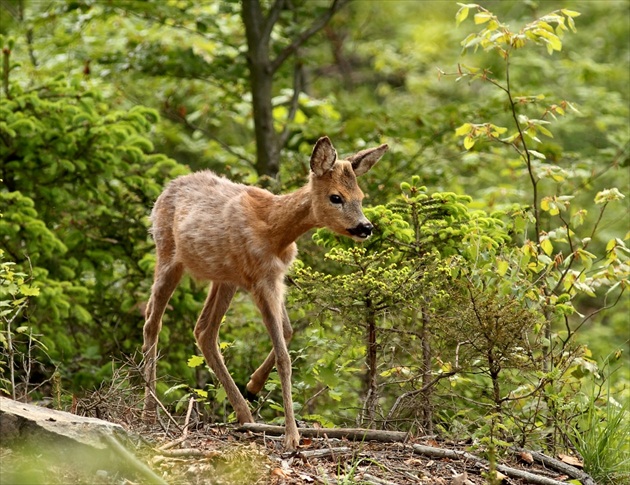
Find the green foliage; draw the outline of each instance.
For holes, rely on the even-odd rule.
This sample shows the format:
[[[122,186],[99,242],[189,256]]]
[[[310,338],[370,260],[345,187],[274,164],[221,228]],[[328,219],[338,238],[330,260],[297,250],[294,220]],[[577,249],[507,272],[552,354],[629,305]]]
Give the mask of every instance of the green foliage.
[[[500,2],[489,5],[390,1],[350,3],[316,40],[295,52],[295,66],[284,65],[274,74],[273,107],[275,130],[286,135],[278,186],[293,188],[306,181],[312,141],[323,134],[333,137],[343,156],[376,142],[389,142],[390,152],[360,181],[367,197],[365,213],[376,227],[374,236],[361,248],[324,230],[300,242],[300,260],[290,277],[289,310],[296,332],[292,346],[295,397],[302,416],[337,424],[355,421],[358,416],[375,425],[471,437],[475,445],[500,454],[511,441],[543,447],[564,447],[565,428],[578,428],[575,417],[584,411],[603,356],[612,355],[609,365],[628,365],[628,174],[628,49],[627,4],[618,1],[574,2],[568,11],[560,2]],[[21,317],[43,339],[64,376],[73,375],[75,387],[107,377],[108,356],[137,349],[141,344],[142,302],[146,299],[154,258],[146,232],[148,210],[166,180],[185,170],[172,159],[196,168],[210,168],[247,182],[257,182],[245,40],[238,2],[168,2],[155,0],[122,4],[85,2],[24,2],[21,15],[0,15],[0,31],[24,40],[4,44],[5,49],[0,124],[0,160],[5,187],[1,192],[0,246],[25,275],[29,257],[40,294]],[[193,394],[214,420],[231,413],[206,366],[194,361],[191,330],[206,295],[203,286],[185,279],[165,315],[160,373],[187,380],[159,385],[182,411]],[[237,382],[244,382],[270,349],[255,306],[239,293],[221,330],[226,361]],[[325,6],[293,1],[273,28],[273,56],[282,51]],[[260,413],[269,420],[278,416],[279,388],[273,374]],[[614,373],[610,392],[619,400],[629,391],[627,374]],[[294,91],[298,78],[309,93]]]
[[[97,91],[82,88],[80,80],[61,76],[41,85],[26,86],[21,79],[19,67],[10,63],[11,52],[5,49],[5,94],[0,102],[0,169],[4,180],[0,194],[4,215],[0,222],[0,246],[22,271],[30,267],[41,294],[27,316],[43,340],[53,361],[76,362],[61,369],[65,375],[73,375],[74,384],[88,385],[94,382],[94,373],[108,362],[113,344],[131,351],[136,347],[135,339],[120,337],[138,335],[142,319],[138,304],[147,289],[148,268],[139,268],[138,263],[150,249],[147,237],[147,212],[167,178],[185,172],[184,168],[162,155],[151,153],[153,146],[145,135],[158,118],[154,110],[138,107],[125,111],[112,110]]]
[[[366,390],[365,415],[373,422],[377,413],[376,395],[406,374],[411,384],[423,379],[417,360],[427,342],[415,329],[418,313],[434,316],[450,305],[460,291],[449,280],[454,268],[461,274],[468,263],[476,263],[479,259],[488,260],[490,255],[510,239],[502,220],[483,211],[469,209],[470,198],[450,193],[427,194],[426,187],[418,186],[419,178],[414,176],[411,181],[401,184],[401,193],[385,206],[375,206],[366,211],[375,226],[374,236],[362,246],[355,246],[325,230],[318,230],[313,237],[319,244],[332,247],[325,257],[339,268],[339,274],[323,273],[301,265],[295,266],[293,278],[300,292],[294,295],[302,302],[316,303],[326,310],[319,318],[338,317],[343,321],[343,332],[362,332],[366,349],[358,355],[366,360],[361,367],[365,373]],[[394,363],[383,368],[382,348],[399,340],[404,349]],[[336,373],[357,373],[357,364],[350,366],[336,366]],[[319,382],[334,390],[340,383],[338,379]],[[452,325],[464,334],[475,332],[476,325],[465,329]],[[514,326],[523,331],[522,321],[518,319]],[[338,355],[331,356],[339,363]],[[462,319],[459,312],[454,319]]]
[[[27,311],[29,300],[39,295],[40,289],[29,281],[27,274],[15,270],[15,263],[4,259],[4,251],[0,249],[0,324],[0,348],[2,348],[2,356],[0,360],[0,392],[10,396],[14,399],[26,397],[29,390],[29,380],[31,369],[34,363],[31,357],[32,348],[37,347],[45,351],[45,347],[33,334],[33,329],[27,325],[22,324],[13,329],[12,325]],[[20,369],[26,371],[21,374]]]
[[[624,403],[617,402],[610,394],[610,388],[602,395],[603,386],[593,387],[584,411],[579,417],[570,432],[570,438],[573,445],[583,458],[585,471],[599,483],[606,484],[615,484],[624,483],[630,480],[630,445],[627,438],[630,432],[630,410],[627,399]]]
[[[552,132],[546,127],[550,122],[543,119],[549,114],[555,119],[555,114],[563,115],[566,106],[573,106],[567,101],[546,107],[539,119],[532,119],[523,113],[530,103],[545,99],[543,94],[515,98],[514,88],[510,83],[510,61],[514,51],[525,46],[527,39],[546,44],[550,54],[561,48],[560,38],[566,29],[565,19],[573,33],[576,29],[573,20],[579,13],[566,10],[557,11],[529,23],[520,32],[512,32],[490,12],[476,5],[463,5],[457,16],[458,23],[465,19],[469,8],[476,8],[475,23],[480,24],[488,22],[488,26],[478,33],[469,35],[463,42],[464,49],[480,45],[487,51],[497,51],[506,62],[504,82],[489,77],[488,73],[476,68],[469,69],[463,74],[489,83],[504,92],[513,118],[514,132],[505,138],[499,138],[508,129],[496,127],[493,123],[476,124],[467,122],[456,130],[456,135],[464,137],[464,148],[471,150],[480,136],[515,151],[527,171],[532,191],[532,211],[522,214],[533,222],[534,231],[516,230],[529,238],[521,248],[523,256],[519,266],[530,274],[523,275],[532,281],[533,286],[539,286],[538,296],[540,307],[547,307],[547,312],[566,318],[576,312],[571,300],[582,295],[596,297],[595,290],[604,286],[610,288],[605,296],[618,288],[617,301],[628,286],[627,248],[620,238],[609,241],[601,258],[587,250],[596,234],[608,203],[622,200],[624,196],[616,188],[601,190],[594,198],[595,204],[601,206],[596,220],[591,227],[583,228],[586,212],[582,209],[570,212],[573,195],[562,195],[562,182],[573,175],[546,161],[545,155],[530,146],[543,143],[538,137],[539,133],[552,138]],[[554,188],[542,186],[548,176],[559,184]],[[595,260],[604,261],[598,267],[592,268]],[[609,251],[617,247],[621,250],[608,256]],[[542,195],[545,187],[551,195]],[[579,236],[578,228],[587,234]],[[552,22],[556,24],[556,31],[550,26]],[[563,342],[563,347],[568,342],[570,335]],[[557,216],[558,226],[553,225]]]
[[[579,13],[566,10],[555,11],[534,21],[514,33],[492,13],[476,5],[463,5],[457,15],[458,23],[466,19],[469,7],[477,9],[475,24],[489,24],[478,33],[469,35],[462,43],[465,49],[481,47],[500,56],[505,62],[503,79],[495,77],[486,69],[459,67],[458,80],[467,77],[487,83],[503,92],[511,118],[512,131],[492,123],[465,123],[456,130],[456,135],[464,137],[463,143],[465,150],[472,150],[478,140],[482,139],[500,145],[494,154],[509,157],[512,150],[517,156],[513,166],[522,166],[530,186],[531,207],[521,211],[520,218],[531,223],[529,228],[521,222],[513,230],[523,238],[523,245],[508,253],[516,264],[503,265],[499,273],[516,288],[526,288],[522,301],[538,309],[543,318],[537,332],[543,336],[541,351],[529,350],[526,355],[541,355],[538,364],[540,382],[535,387],[529,386],[528,392],[537,394],[542,389],[547,408],[544,413],[548,422],[563,422],[567,419],[571,400],[578,387],[570,388],[571,381],[585,377],[574,369],[581,362],[587,363],[581,353],[576,351],[575,334],[595,313],[615,306],[619,302],[628,286],[627,248],[619,237],[608,241],[604,249],[600,244],[593,253],[592,243],[599,230],[607,204],[621,201],[624,197],[617,188],[601,190],[594,198],[595,204],[600,206],[596,219],[585,224],[586,210],[572,207],[574,195],[562,194],[568,185],[565,181],[574,177],[576,173],[548,160],[540,148],[544,146],[539,136],[553,137],[550,118],[557,122],[557,115],[564,115],[567,107],[574,108],[570,102],[564,101],[545,106],[538,117],[532,118],[525,112],[539,110],[538,103],[546,98],[543,94],[516,96],[511,64],[515,51],[525,46],[529,40],[546,45],[549,55],[562,49],[561,37],[568,27],[575,33],[574,19]],[[582,315],[575,307],[587,297],[604,299],[593,314]],[[494,379],[495,404],[501,405],[499,381]],[[473,281],[479,277],[484,288],[490,280],[475,269]],[[488,370],[492,373],[493,364],[498,362],[495,355],[490,354]],[[612,248],[620,247],[620,253],[611,254]],[[546,179],[552,179],[556,185],[546,184]]]
[[[518,204],[507,198],[495,213],[469,209],[466,205],[483,206],[479,201],[447,192],[430,195],[417,177],[401,184],[402,192],[385,204],[365,210],[376,226],[375,236],[360,249],[324,230],[316,231],[315,242],[332,248],[325,258],[339,264],[332,273],[299,266],[295,275],[301,301],[315,302],[325,312],[318,315],[324,320],[340,318],[346,331],[360,330],[365,347],[363,371],[364,409],[375,406],[370,418],[385,422],[408,415],[412,405],[399,399],[415,396],[431,399],[432,389],[457,401],[460,405],[433,404],[442,410],[434,417],[443,431],[456,433],[464,425],[480,444],[507,450],[509,440],[543,442],[572,418],[576,394],[598,371],[587,347],[578,345],[579,334],[595,315],[626,300],[628,265],[626,241],[619,236],[600,238],[608,204],[619,204],[625,196],[616,188],[593,190],[590,205],[598,208],[592,217],[572,189],[585,180],[583,166],[570,155],[564,161],[557,151],[552,155],[542,137],[553,138],[551,127],[569,110],[581,115],[571,101],[560,100],[540,107],[548,95],[527,95],[514,81],[522,80],[513,51],[526,49],[529,41],[546,45],[550,54],[559,51],[561,35],[567,30],[575,31],[573,11],[558,11],[527,24],[522,30],[513,32],[494,15],[481,7],[478,23],[488,24],[481,32],[468,36],[464,47],[480,46],[506,61],[497,78],[487,69],[461,66],[456,77],[488,84],[504,94],[508,117],[503,116],[504,106],[492,105],[485,114],[500,117],[500,122],[471,121],[453,129],[472,160],[502,161],[502,174],[519,173],[522,196]],[[378,348],[379,385],[371,384],[370,346]],[[598,309],[583,315],[580,311],[589,296]],[[380,394],[379,405],[369,401],[377,390]],[[404,352],[387,352],[396,345],[404,346]],[[390,331],[407,336],[399,341]],[[466,17],[460,10],[458,21]]]

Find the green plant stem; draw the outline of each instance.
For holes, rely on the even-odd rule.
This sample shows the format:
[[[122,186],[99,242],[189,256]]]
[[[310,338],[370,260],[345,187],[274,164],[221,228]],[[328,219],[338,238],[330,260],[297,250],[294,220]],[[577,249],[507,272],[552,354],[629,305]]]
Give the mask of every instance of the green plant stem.
[[[16,310],[11,319],[7,321],[7,342],[8,348],[9,366],[10,378],[12,400],[16,400],[15,368],[15,350],[13,346],[12,332],[11,327],[12,322],[15,320],[27,303],[23,302]]]
[[[10,58],[11,50],[6,47],[2,49],[3,59],[3,71],[2,76],[3,90],[7,99],[12,99],[10,93],[9,84],[10,62]]]
[[[516,109],[516,104],[513,99],[511,91],[509,56],[506,59],[506,87],[505,91],[507,94],[513,119],[517,128],[523,148],[523,152],[518,151],[525,159],[526,164],[533,191],[533,197],[532,206],[534,211],[535,227],[535,239],[538,245],[540,243],[540,228],[539,215],[538,192],[538,181],[534,175],[531,160],[531,155],[527,147],[524,134],[520,123],[518,120],[518,115]]]

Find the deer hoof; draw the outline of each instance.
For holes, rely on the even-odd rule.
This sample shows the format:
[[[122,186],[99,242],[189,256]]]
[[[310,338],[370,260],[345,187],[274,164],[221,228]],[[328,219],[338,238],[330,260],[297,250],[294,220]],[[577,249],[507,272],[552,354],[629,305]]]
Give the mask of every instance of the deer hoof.
[[[241,413],[239,412],[235,413],[237,414],[237,421],[241,424],[250,423],[254,423],[255,421],[250,411],[248,410],[246,411]]]
[[[284,447],[285,451],[293,451],[297,450],[300,440],[299,432],[292,433],[286,432],[284,440]]]

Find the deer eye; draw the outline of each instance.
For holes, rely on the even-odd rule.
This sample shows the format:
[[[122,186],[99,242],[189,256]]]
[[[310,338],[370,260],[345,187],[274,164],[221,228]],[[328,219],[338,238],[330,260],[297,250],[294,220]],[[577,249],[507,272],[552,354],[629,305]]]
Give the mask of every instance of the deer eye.
[[[343,199],[338,195],[334,194],[329,197],[330,202],[334,204],[341,204],[343,203]]]

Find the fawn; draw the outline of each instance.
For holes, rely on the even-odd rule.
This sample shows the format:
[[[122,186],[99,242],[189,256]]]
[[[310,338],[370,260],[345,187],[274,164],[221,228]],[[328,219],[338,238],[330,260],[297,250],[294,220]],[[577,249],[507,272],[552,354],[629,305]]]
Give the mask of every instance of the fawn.
[[[155,391],[157,343],[165,307],[186,269],[194,278],[213,282],[194,330],[195,338],[207,362],[221,384],[241,424],[254,421],[248,405],[225,366],[218,344],[220,324],[237,289],[241,288],[250,292],[262,315],[263,322],[271,338],[273,349],[252,375],[246,387],[252,393],[260,392],[275,363],[281,382],[285,419],[284,449],[295,450],[299,443],[299,434],[294,417],[291,386],[291,363],[287,346],[293,332],[284,303],[284,275],[297,254],[296,239],[311,228],[324,227],[362,242],[371,235],[373,227],[362,212],[363,195],[355,177],[366,173],[389,148],[386,144],[359,152],[344,160],[337,160],[337,153],[328,137],[321,137],[315,145],[310,160],[310,179],[306,185],[288,195],[275,195],[263,189],[234,183],[207,170],[180,177],[170,182],[157,200],[151,214],[153,236],[156,246],[157,259],[151,295],[147,306],[143,348],[146,386],[144,411],[146,419],[154,419],[157,403]]]

